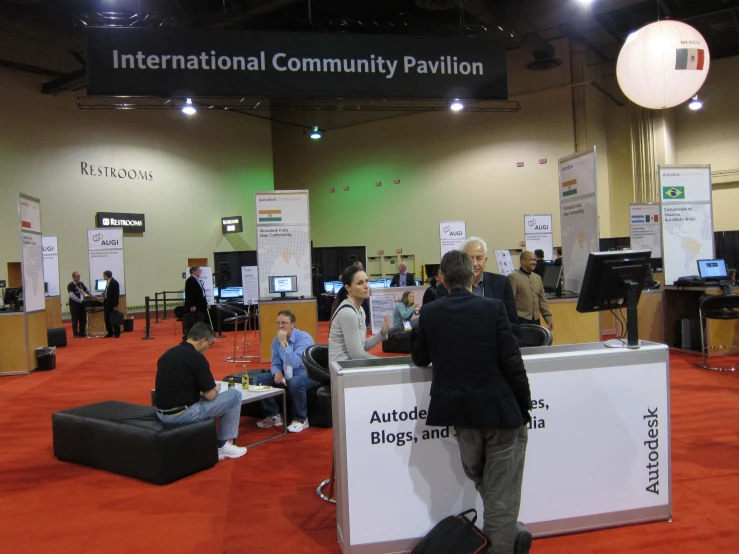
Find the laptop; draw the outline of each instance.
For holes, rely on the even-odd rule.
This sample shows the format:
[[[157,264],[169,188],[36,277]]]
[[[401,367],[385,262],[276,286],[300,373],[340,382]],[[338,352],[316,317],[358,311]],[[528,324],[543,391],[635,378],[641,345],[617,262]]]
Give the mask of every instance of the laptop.
[[[699,276],[706,281],[720,281],[729,279],[726,266],[724,259],[711,259],[709,260],[697,260]]]

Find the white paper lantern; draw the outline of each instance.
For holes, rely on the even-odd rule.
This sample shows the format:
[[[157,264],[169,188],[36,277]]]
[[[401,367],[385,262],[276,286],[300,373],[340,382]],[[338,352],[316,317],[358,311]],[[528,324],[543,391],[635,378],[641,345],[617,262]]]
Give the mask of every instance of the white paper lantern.
[[[619,54],[617,65],[617,76],[620,87],[626,96],[635,103],[646,108],[659,109],[672,107],[686,101],[696,94],[706,79],[710,64],[710,55],[705,39],[695,28],[683,23],[669,20],[652,23],[629,35]]]

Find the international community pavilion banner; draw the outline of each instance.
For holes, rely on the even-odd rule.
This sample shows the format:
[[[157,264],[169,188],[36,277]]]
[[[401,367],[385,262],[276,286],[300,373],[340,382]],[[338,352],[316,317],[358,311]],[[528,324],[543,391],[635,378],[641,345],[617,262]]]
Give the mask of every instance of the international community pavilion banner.
[[[714,243],[712,209],[712,189],[710,165],[659,165],[659,179],[661,200],[662,253],[665,284],[670,285],[681,276],[698,275],[697,260],[714,258]]]
[[[195,96],[236,96],[282,98],[393,98],[480,99],[507,100],[507,68],[505,42],[500,39],[441,38],[312,33],[269,33],[265,32],[120,28],[86,28],[88,90],[89,95],[186,97]]]
[[[596,150],[594,145],[593,148],[559,159],[559,169],[560,224],[562,237],[563,265],[565,277],[565,286],[568,291],[579,294],[588,258],[590,253],[599,251],[599,233],[597,207],[596,161]]]

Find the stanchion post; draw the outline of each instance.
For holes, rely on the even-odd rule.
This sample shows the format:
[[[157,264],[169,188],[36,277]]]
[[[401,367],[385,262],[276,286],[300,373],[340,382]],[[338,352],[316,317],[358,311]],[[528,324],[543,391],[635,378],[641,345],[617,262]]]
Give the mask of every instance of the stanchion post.
[[[158,301],[159,292],[155,293],[155,314],[156,316],[155,323],[159,323],[159,299]]]
[[[163,294],[163,320],[167,320],[168,319],[167,312],[167,292],[165,291],[161,294]]]
[[[145,300],[145,309],[146,307],[145,318],[146,321],[145,326],[145,336],[141,340],[151,340],[154,338],[150,336],[150,328],[151,324],[150,317],[150,297],[146,295]]]
[[[215,338],[224,338],[224,336],[222,333],[222,314],[221,310],[217,309],[216,312],[217,312],[218,326],[218,333]]]

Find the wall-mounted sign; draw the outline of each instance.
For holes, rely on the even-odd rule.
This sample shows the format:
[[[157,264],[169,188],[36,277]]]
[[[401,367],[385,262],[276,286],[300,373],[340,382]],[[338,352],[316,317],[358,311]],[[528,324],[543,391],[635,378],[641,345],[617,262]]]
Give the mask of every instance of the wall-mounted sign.
[[[96,27],[86,28],[88,95],[148,95],[170,97],[203,96],[249,96],[318,98],[333,97],[372,98],[467,98],[507,100],[507,67],[505,42],[501,38],[481,39],[314,33],[223,32],[216,30],[187,30]]]
[[[153,171],[127,167],[98,165],[82,161],[80,164],[80,173],[86,176],[115,178],[120,179],[136,180],[153,181]]]
[[[232,216],[228,217],[222,217],[222,234],[235,233],[239,233],[243,232],[243,227],[242,216]]]
[[[96,215],[96,223],[98,228],[121,227],[126,232],[141,233],[145,232],[145,214],[98,212]]]

